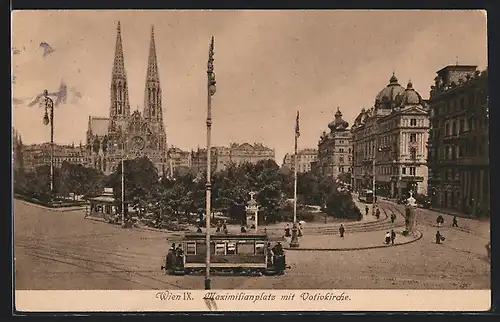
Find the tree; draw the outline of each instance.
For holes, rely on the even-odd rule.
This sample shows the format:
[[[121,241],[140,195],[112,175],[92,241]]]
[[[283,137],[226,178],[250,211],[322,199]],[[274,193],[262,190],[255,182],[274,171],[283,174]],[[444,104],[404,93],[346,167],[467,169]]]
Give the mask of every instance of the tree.
[[[343,172],[339,174],[337,178],[340,182],[342,182],[346,184],[351,184],[351,180],[352,176],[350,172]]]
[[[145,200],[147,200],[148,194],[158,184],[159,178],[156,168],[149,158],[145,157],[142,157],[137,159],[124,161],[125,201],[130,205],[137,208]],[[107,179],[109,186],[113,188],[115,200],[116,200],[119,210],[121,206],[121,178],[122,168],[120,163],[114,173]]]

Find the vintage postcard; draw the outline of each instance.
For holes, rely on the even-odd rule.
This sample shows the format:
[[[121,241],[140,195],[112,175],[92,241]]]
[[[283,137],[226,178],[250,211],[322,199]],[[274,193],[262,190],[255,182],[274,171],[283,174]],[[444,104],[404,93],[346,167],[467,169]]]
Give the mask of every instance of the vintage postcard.
[[[12,133],[15,309],[19,312],[218,311],[485,311],[490,309],[490,194],[487,29],[487,11],[373,11],[198,10],[120,11],[16,11],[12,13]]]

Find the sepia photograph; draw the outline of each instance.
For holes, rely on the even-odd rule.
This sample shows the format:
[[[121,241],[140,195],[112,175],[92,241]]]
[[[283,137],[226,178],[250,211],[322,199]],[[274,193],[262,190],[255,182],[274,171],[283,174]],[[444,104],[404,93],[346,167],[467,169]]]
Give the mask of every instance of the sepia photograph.
[[[489,310],[491,269],[487,12],[481,10],[28,10],[12,12],[12,57],[13,283],[18,310],[95,310],[108,291],[152,291],[151,301],[177,303],[161,310],[218,310],[274,310],[278,307],[305,311],[314,302],[317,310],[373,309],[374,303],[410,311],[422,300],[434,305],[469,296],[468,302]],[[395,291],[364,296],[360,291]],[[154,310],[131,303],[130,310]],[[402,299],[410,291],[420,297]]]

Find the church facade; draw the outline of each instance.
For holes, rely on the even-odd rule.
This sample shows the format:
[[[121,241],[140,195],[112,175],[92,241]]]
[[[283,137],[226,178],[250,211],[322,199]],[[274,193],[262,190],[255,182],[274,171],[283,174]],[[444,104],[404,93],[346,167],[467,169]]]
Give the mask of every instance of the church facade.
[[[152,29],[145,85],[144,104],[142,113],[137,110],[131,113],[129,99],[128,84],[125,66],[120,24],[118,21],[115,52],[110,89],[109,118],[89,116],[86,142],[89,165],[108,174],[116,170],[122,158],[131,159],[146,156],[151,160],[160,174],[164,173],[167,169],[167,139],[163,120],[162,97],[156,52],[154,29]]]

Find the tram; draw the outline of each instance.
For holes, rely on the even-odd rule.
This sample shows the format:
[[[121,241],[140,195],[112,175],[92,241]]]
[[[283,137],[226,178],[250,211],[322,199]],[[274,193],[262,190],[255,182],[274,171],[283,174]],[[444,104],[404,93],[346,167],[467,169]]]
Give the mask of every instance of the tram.
[[[250,233],[240,234],[231,234],[217,233],[210,236],[210,264],[211,272],[223,274],[262,275],[282,275],[286,269],[291,268],[286,265],[285,253],[281,245],[282,238],[273,238],[265,234]],[[165,257],[165,264],[160,268],[168,274],[174,275],[197,274],[205,272],[206,268],[206,235],[202,233],[186,233],[183,238],[178,239],[177,241],[171,240],[172,244]]]
[[[359,199],[361,202],[368,203],[373,203],[373,192],[372,190],[364,189],[359,193]]]

